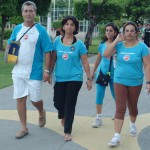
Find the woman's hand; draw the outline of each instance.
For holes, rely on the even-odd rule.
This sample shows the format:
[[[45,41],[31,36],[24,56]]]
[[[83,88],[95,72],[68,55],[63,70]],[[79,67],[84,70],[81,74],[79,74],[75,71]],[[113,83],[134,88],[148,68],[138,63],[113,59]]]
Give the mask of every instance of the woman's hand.
[[[90,90],[92,89],[92,80],[87,80],[86,85],[87,85],[87,89]]]
[[[147,95],[148,94],[150,94],[150,84],[146,84]]]
[[[115,40],[118,42],[126,40],[125,39],[123,33],[119,33],[121,34],[118,34]]]
[[[44,72],[43,76],[43,80],[44,82],[48,82],[50,85],[52,82],[51,78],[48,72]]]

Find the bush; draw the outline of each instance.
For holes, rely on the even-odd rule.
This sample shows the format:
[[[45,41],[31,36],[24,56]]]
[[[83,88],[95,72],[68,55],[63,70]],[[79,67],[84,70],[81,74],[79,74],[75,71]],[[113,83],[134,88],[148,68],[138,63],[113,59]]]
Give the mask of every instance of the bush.
[[[61,28],[62,27],[61,22],[60,20],[56,20],[58,21],[53,21],[52,23],[52,27],[55,29]]]
[[[8,39],[11,35],[12,31],[12,29],[8,29],[4,31],[4,39]]]
[[[101,41],[102,40],[104,36],[105,32],[105,25],[101,25],[99,26],[100,36]]]

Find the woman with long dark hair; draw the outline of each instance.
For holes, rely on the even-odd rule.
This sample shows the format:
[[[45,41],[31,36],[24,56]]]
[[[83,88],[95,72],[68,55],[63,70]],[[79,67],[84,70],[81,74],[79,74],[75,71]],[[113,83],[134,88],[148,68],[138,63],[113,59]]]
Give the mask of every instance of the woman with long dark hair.
[[[110,57],[106,57],[104,56],[104,52],[107,46],[109,46],[114,40],[118,34],[119,32],[118,28],[114,23],[110,22],[105,27],[105,35],[102,42],[100,44],[98,48],[98,53],[97,58],[95,62],[93,71],[92,72],[92,78],[94,78],[96,70],[97,68],[97,72],[96,79],[100,71],[100,68],[103,74],[107,74],[109,70],[110,62],[111,64],[110,75],[111,73],[109,84],[111,93],[114,100],[115,100],[114,90],[113,81],[114,69],[114,65],[113,61],[110,61]],[[92,126],[95,128],[98,128],[102,123],[102,118],[101,114],[102,110],[103,101],[105,94],[106,86],[103,86],[99,84],[96,84],[96,90],[97,88],[96,97],[96,117],[95,121]]]

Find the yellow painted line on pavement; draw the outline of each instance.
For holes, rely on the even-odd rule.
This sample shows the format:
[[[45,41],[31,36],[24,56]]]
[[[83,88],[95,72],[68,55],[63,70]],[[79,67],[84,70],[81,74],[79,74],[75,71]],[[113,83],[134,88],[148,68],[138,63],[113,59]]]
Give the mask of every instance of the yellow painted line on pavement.
[[[110,148],[107,144],[108,142],[112,137],[114,133],[114,122],[110,119],[112,118],[103,118],[103,123],[101,127],[99,128],[92,128],[91,125],[95,118],[93,117],[79,116],[75,116],[75,118],[73,126],[73,131],[72,133],[73,139],[72,141],[83,147],[87,148],[89,150],[100,150],[98,149],[105,150],[110,150]],[[116,147],[115,150],[140,150],[139,145],[138,147],[137,137],[131,137],[129,134],[129,117],[127,117],[124,124],[121,135],[121,142],[120,146]],[[49,129],[54,131],[63,136],[64,135],[63,130],[63,128],[60,123],[60,120],[57,119],[57,113],[49,112],[46,113],[47,121],[45,127]],[[16,110],[0,110],[0,119],[7,120],[12,120],[19,121],[18,115]],[[143,128],[144,128],[149,125],[149,122],[150,114],[146,114],[139,116],[137,119],[137,125],[139,133]],[[38,125],[38,112],[36,111],[27,111],[28,124],[29,123],[34,124],[34,125]],[[31,132],[33,131],[28,131]]]

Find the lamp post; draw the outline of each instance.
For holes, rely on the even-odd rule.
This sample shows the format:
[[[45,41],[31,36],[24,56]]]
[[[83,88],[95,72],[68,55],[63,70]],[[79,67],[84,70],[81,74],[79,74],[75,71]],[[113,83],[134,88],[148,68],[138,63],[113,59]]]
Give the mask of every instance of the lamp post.
[[[54,4],[53,5],[53,22],[55,19],[55,0],[53,0]]]
[[[70,0],[68,0],[68,15],[70,15]]]

